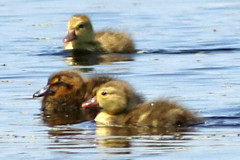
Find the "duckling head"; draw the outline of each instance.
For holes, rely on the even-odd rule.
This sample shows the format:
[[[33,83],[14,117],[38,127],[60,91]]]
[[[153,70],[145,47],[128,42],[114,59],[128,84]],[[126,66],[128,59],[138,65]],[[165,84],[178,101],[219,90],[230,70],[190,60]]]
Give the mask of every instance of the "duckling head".
[[[50,77],[46,86],[35,93],[34,92],[33,97],[40,97],[44,96],[44,98],[48,97],[55,98],[60,98],[60,97],[68,95],[72,93],[76,93],[79,89],[83,87],[84,82],[82,78],[78,72],[66,70],[67,71],[61,71],[55,74]]]
[[[129,111],[131,109],[139,103],[139,98],[133,90],[131,86],[125,82],[123,81],[111,81],[102,85],[97,92],[95,97],[89,101],[85,103],[83,103],[82,107],[87,108],[87,107],[91,107],[97,105],[103,109],[102,111],[107,113],[111,115],[114,115]]]
[[[93,42],[94,37],[94,33],[92,25],[90,20],[86,15],[82,15],[79,14],[72,16],[68,22],[68,33],[67,35],[63,40],[64,43],[68,43],[65,47],[65,49],[77,49],[80,47],[84,49],[84,43],[89,43]]]

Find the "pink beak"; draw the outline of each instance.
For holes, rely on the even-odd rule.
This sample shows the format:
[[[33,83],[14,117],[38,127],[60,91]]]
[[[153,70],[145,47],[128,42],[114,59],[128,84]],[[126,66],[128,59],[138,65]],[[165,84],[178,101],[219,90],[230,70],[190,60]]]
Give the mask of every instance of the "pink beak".
[[[82,103],[82,107],[85,108],[94,107],[98,107],[99,104],[98,103],[96,96]]]
[[[77,37],[75,31],[76,30],[68,30],[68,34],[67,35],[63,40],[64,43],[67,43],[73,41],[73,40],[77,39]]]

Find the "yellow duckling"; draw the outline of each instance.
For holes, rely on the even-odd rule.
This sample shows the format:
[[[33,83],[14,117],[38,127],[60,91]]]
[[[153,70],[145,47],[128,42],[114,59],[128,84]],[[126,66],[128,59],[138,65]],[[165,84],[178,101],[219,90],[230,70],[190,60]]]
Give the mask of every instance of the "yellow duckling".
[[[131,53],[135,52],[135,47],[133,42],[129,35],[123,32],[109,30],[105,30],[100,32],[94,33],[93,27],[89,18],[85,15],[81,15],[77,14],[77,15],[72,16],[68,22],[68,33],[66,37],[64,38],[63,42],[66,43],[65,49],[69,50],[76,49],[85,50],[93,52],[98,52],[117,53]]]
[[[101,125],[122,126],[135,126],[160,127],[169,128],[173,127],[186,126],[197,123],[202,121],[192,113],[180,105],[176,103],[171,102],[167,100],[157,100],[152,102],[144,103],[139,103],[138,99],[135,92],[133,90],[130,85],[125,82],[119,81],[111,81],[102,85],[97,92],[96,97],[85,103],[81,106],[86,108],[99,105],[103,110],[99,113],[95,119],[96,123]]]

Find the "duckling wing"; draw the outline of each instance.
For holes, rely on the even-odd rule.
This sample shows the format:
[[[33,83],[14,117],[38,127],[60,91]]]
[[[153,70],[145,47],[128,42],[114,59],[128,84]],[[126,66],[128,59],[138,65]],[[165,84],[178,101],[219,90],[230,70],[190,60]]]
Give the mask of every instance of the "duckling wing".
[[[99,42],[103,51],[109,53],[133,53],[135,52],[135,48],[134,44],[129,35],[123,32],[107,30],[99,32],[98,31],[95,35],[95,41]]]
[[[144,103],[137,106],[128,116],[131,117],[128,121],[129,124],[133,124],[137,126],[159,127],[165,127],[163,128],[170,127],[174,127],[187,126],[195,123],[199,123],[200,119],[193,113],[184,108],[178,104],[176,103],[165,100],[159,100],[154,102],[148,103]]]

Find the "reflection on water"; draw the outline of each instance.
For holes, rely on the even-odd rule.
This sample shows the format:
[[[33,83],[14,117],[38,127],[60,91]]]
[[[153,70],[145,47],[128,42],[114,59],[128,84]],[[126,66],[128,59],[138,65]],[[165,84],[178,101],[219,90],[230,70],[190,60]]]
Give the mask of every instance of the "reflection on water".
[[[85,125],[81,124],[70,127],[65,127],[61,126],[52,128],[48,133],[51,139],[54,139],[54,143],[50,144],[48,147],[48,149],[54,150],[62,152],[75,153],[90,152],[90,150],[86,151],[86,149],[97,148],[91,151],[91,153],[97,152],[98,155],[102,157],[113,155],[130,155],[132,154],[136,156],[140,154],[149,154],[156,153],[173,152],[177,150],[182,150],[187,148],[187,142],[194,140],[196,134],[193,128],[182,128],[177,131],[160,129],[154,128],[145,128],[123,127],[97,127],[91,122],[87,122]],[[142,152],[144,149],[144,153]]]
[[[110,64],[114,62],[129,61],[134,61],[133,55],[134,56],[135,54],[114,53],[99,53],[76,49],[77,50],[62,50],[58,52],[53,53],[45,51],[41,54],[36,55],[39,56],[60,56],[65,57],[66,62],[70,65],[79,66],[89,66],[103,64]],[[88,70],[91,71],[93,70]]]
[[[208,123],[190,127],[169,129],[159,128],[131,127],[115,127],[95,126],[95,123],[93,121],[67,126],[58,126],[51,128],[48,132],[49,138],[53,140],[48,146],[48,149],[58,152],[62,153],[71,154],[90,154],[97,157],[97,159],[122,159],[133,158],[151,155],[159,155],[168,153],[173,153],[177,151],[188,151],[192,144],[197,143],[198,148],[200,141],[208,141],[209,139],[213,139],[213,141],[219,140],[227,135],[218,134],[212,133],[208,130],[204,133],[202,128],[220,127],[218,126],[221,118],[217,117],[208,117],[207,119]],[[231,133],[234,137],[239,136],[239,133]],[[224,123],[227,119],[223,119],[223,124],[221,127],[225,126]],[[216,118],[218,122],[213,121]],[[203,132],[199,132],[200,129]]]
[[[173,150],[176,148],[185,146],[182,144],[186,140],[183,135],[187,135],[190,130],[193,130],[189,128],[176,129],[172,129],[154,128],[134,127],[97,127],[96,130],[98,148],[130,148],[137,147],[133,145],[133,141],[138,141],[138,145],[141,144],[140,146],[143,147],[151,147],[151,150],[157,150],[160,152],[161,150],[165,150],[168,148],[172,148]],[[128,154],[132,153],[130,151],[126,152],[122,152],[122,150],[109,150],[105,149],[107,150],[102,150],[106,154]],[[176,141],[177,143],[173,142]]]
[[[70,65],[79,66],[88,66],[104,64],[110,64],[114,62],[129,61],[134,61],[134,56],[138,55],[139,54],[212,54],[216,53],[221,54],[219,53],[233,52],[240,51],[240,48],[215,48],[209,49],[205,48],[201,48],[197,49],[193,49],[177,50],[171,49],[173,50],[162,50],[164,49],[156,50],[139,50],[135,53],[130,54],[114,53],[97,53],[84,50],[61,50],[60,52],[54,53],[49,54],[49,52],[45,54],[39,54],[39,56],[46,56],[50,55],[61,56],[65,57],[66,62]],[[93,71],[93,68],[81,68],[84,72],[88,72]]]
[[[43,122],[47,124],[49,126],[63,125],[70,124],[74,124],[83,122],[93,120],[96,116],[99,111],[98,109],[94,109],[91,108],[87,109],[81,109],[67,112],[61,113],[42,113],[42,118]]]
[[[71,53],[66,59],[67,63],[71,65],[79,65],[86,66],[90,65],[105,64],[109,64],[113,62],[126,61],[133,61],[133,57],[132,59],[129,55],[123,54],[106,54],[94,53],[86,51],[80,50],[71,50],[70,53]]]
[[[178,135],[182,133],[182,132],[186,132],[193,131],[194,129],[189,127],[179,128],[159,128],[151,127],[153,128],[145,127],[108,127],[100,126],[96,128],[96,134],[102,136],[127,136],[144,135],[166,135],[164,134]]]

